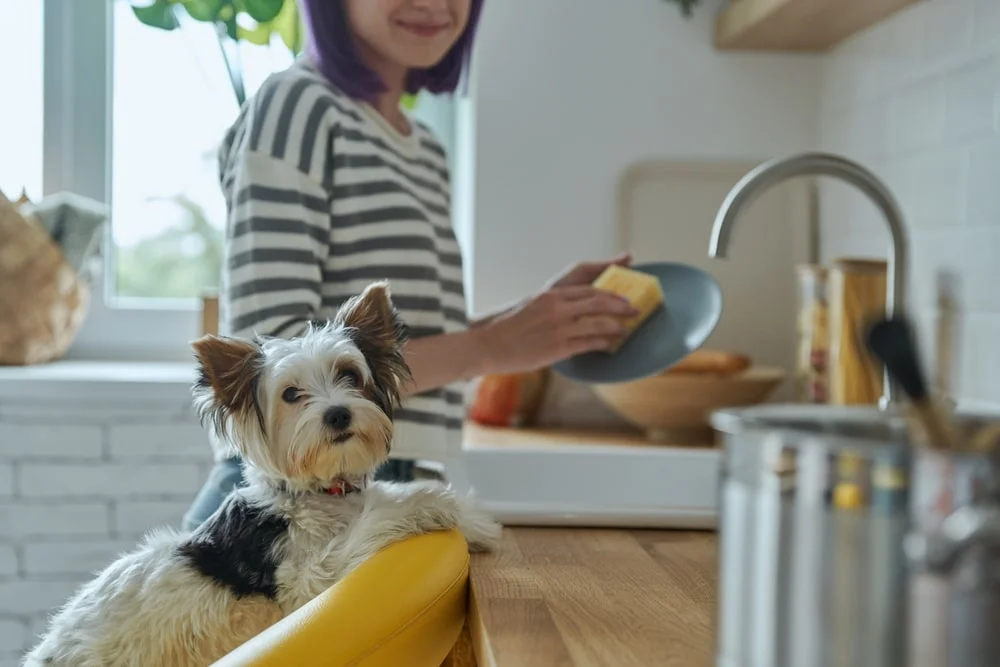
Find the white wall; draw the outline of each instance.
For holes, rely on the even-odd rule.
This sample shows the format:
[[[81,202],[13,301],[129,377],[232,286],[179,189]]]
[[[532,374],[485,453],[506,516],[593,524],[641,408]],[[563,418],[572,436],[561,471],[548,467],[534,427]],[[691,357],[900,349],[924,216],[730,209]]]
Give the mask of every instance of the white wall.
[[[506,0],[486,2],[475,61],[474,120],[475,152],[474,251],[471,308],[480,314],[538,289],[552,273],[579,259],[603,256],[613,250],[613,203],[617,179],[631,163],[646,158],[763,159],[814,147],[816,137],[819,59],[813,56],[741,54],[722,54],[711,48],[712,21],[719,2],[711,0],[696,8],[693,20],[684,20],[675,4],[658,0]]]
[[[842,153],[872,167],[892,187],[908,219],[911,259],[911,310],[920,319],[927,356],[932,357],[931,340],[927,336],[934,317],[935,277],[938,270],[953,272],[958,277],[961,317],[960,358],[954,380],[957,397],[962,401],[1000,403],[1000,232],[1000,18],[1000,3],[995,0],[927,0],[843,44],[824,62],[821,113],[821,144],[824,149]],[[852,191],[830,184],[824,186],[823,245],[826,257],[849,254],[884,255],[889,239],[873,208]]]
[[[180,527],[181,519],[200,488],[212,463],[206,433],[198,424],[190,407],[188,383],[167,379],[155,389],[116,381],[112,392],[101,390],[109,385],[61,378],[53,382],[21,383],[21,398],[6,379],[0,392],[0,667],[15,667],[23,650],[34,644],[48,614],[65,601],[85,581],[112,562],[117,553],[132,549],[145,532],[161,526]],[[80,386],[74,397],[72,385]]]

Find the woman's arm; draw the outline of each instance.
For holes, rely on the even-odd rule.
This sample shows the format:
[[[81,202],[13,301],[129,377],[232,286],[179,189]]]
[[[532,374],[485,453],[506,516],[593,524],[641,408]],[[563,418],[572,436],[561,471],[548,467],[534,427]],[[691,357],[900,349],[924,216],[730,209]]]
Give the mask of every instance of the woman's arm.
[[[472,379],[487,373],[487,354],[486,345],[476,329],[470,329],[464,332],[429,336],[408,341],[404,349],[404,357],[410,368],[413,379],[413,383],[403,387],[402,396],[413,395],[445,386],[454,382]]]
[[[586,285],[554,286],[532,298],[493,316],[464,332],[425,337],[408,342],[403,353],[415,379],[411,385],[403,388],[404,395],[417,394],[457,381],[494,373],[508,373],[535,370],[583,352],[609,349],[625,332],[622,320],[636,313],[627,301],[616,295]]]
[[[413,384],[404,391],[404,395],[416,394],[444,386],[453,382],[470,380],[494,372],[501,372],[504,367],[503,363],[490,362],[489,334],[483,335],[482,330],[523,306],[523,301],[481,317],[469,320],[467,332],[437,335],[413,340],[407,344],[404,355],[414,378]]]
[[[470,329],[474,329],[482,327],[515,310],[521,306],[524,302],[518,302],[514,304],[503,308],[499,310],[477,318],[473,318],[469,320],[468,326]]]

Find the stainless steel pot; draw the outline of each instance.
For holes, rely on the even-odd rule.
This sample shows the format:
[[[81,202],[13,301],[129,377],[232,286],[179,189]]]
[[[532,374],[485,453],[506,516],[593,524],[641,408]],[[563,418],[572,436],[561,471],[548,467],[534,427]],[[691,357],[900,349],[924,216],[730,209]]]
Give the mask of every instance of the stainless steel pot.
[[[911,529],[904,546],[909,568],[907,622],[909,667],[995,667],[1000,664],[1000,462],[995,451],[988,454],[956,454],[922,450],[914,453],[912,478]]]
[[[911,583],[909,563],[932,562],[942,538],[927,502],[910,501],[940,496],[929,489],[940,487],[941,466],[922,465],[922,452],[911,446],[903,417],[872,408],[807,405],[770,405],[715,413],[712,424],[723,435],[724,451],[720,487],[720,570],[717,651],[717,667],[901,667],[920,664],[953,667],[981,664],[973,662],[916,663],[908,657],[916,646],[908,641],[910,625],[926,621],[926,617],[908,615]],[[954,641],[956,629],[945,628],[937,641]],[[981,423],[981,418],[962,418],[967,427]],[[974,542],[981,543],[990,530],[981,528]],[[991,555],[975,561],[986,571]],[[958,603],[969,614],[970,604]],[[999,652],[990,664],[1000,664]]]

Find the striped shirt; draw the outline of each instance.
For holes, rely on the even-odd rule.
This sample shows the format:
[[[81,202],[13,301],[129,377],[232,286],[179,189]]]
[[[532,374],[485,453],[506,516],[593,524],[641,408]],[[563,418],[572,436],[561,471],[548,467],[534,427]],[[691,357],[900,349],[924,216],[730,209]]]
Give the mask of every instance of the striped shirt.
[[[309,320],[332,317],[343,302],[377,279],[389,279],[395,305],[415,338],[461,331],[467,326],[461,255],[450,221],[450,182],[445,152],[425,126],[411,121],[412,133],[404,136],[365,103],[354,100],[333,87],[306,59],[299,59],[292,67],[268,77],[228,131],[220,149],[220,179],[228,210],[225,263],[220,302],[222,332],[245,338],[258,333],[290,338],[301,332]],[[404,457],[430,457],[455,451],[459,447],[464,406],[461,384],[407,398],[397,413],[394,453]],[[213,442],[216,458],[226,458],[228,446]]]

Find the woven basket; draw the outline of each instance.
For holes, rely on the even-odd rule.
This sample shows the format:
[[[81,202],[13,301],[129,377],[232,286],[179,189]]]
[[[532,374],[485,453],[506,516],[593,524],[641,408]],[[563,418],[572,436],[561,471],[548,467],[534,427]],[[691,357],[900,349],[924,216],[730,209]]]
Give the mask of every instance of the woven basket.
[[[42,225],[21,215],[19,208],[0,193],[0,365],[28,365],[42,363],[61,357],[73,342],[89,308],[91,290],[67,262],[61,250]]]

